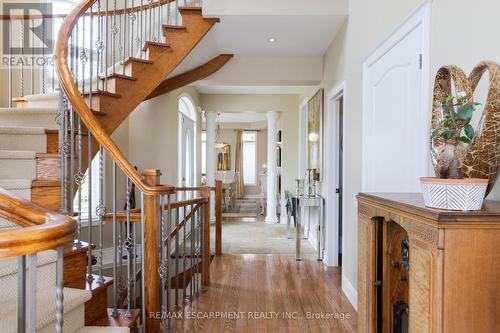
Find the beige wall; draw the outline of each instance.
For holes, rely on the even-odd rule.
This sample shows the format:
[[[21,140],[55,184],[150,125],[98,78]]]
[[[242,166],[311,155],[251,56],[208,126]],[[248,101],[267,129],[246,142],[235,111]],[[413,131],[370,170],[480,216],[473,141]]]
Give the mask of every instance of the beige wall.
[[[179,117],[178,106],[178,98],[183,93],[188,93],[192,98],[197,107],[199,97],[197,91],[191,87],[186,87],[171,92],[141,103],[138,107],[129,117],[129,158],[132,163],[138,166],[139,170],[146,168],[155,168],[160,169],[162,173],[161,180],[162,184],[178,184],[178,149],[177,145],[178,137],[178,121]],[[200,135],[197,135],[197,161],[201,160],[201,142]],[[201,133],[201,115],[198,113],[198,133]],[[201,164],[197,163],[198,168],[197,175],[197,182],[201,171]]]
[[[325,88],[325,93],[339,85],[342,81],[346,80],[345,119],[345,171],[344,236],[345,250],[343,254],[343,279],[344,289],[357,289],[357,226],[355,196],[361,189],[362,149],[361,145],[362,95],[362,61],[393,31],[422,4],[423,0],[383,0],[374,2],[369,0],[350,0],[349,18],[334,41],[333,41],[324,57],[324,77],[320,86]],[[449,63],[458,64],[468,73],[474,64],[484,59],[500,61],[500,43],[496,42],[500,24],[496,14],[500,11],[500,2],[478,0],[473,3],[463,0],[434,0],[431,6],[431,79],[440,66]],[[492,196],[500,199],[500,191],[497,186]],[[317,87],[300,98],[310,97]],[[465,18],[470,18],[474,24],[467,24]]]

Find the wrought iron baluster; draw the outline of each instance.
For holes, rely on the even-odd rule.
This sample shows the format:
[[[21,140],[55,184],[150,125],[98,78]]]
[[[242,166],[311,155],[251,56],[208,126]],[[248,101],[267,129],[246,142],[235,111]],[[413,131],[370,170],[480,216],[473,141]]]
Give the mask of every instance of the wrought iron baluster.
[[[18,257],[18,273],[17,271],[18,278],[17,301],[17,329],[18,333],[22,333],[26,332],[26,271],[26,256],[24,255]]]
[[[117,162],[113,161],[112,168],[112,194],[113,216],[113,223],[112,227],[113,239],[113,281],[117,282],[113,284],[113,309],[112,316],[117,318],[118,314],[118,306],[117,302],[118,300],[117,295],[118,289],[119,279],[117,279],[117,232],[117,196],[116,167],[116,163]]]
[[[194,285],[196,280],[195,279],[195,270],[198,268],[195,268],[195,257],[194,259],[195,253],[194,245],[195,238],[194,240],[195,230],[195,216],[196,212],[193,212],[190,223],[191,230],[189,238],[190,240],[190,258],[191,266],[190,264],[191,269],[190,290],[190,298],[193,299],[194,297]]]
[[[182,260],[183,282],[183,301],[185,302],[187,301],[187,297],[186,288],[187,288],[186,283],[187,261],[186,252],[186,233],[188,222],[186,219],[187,217],[187,209],[183,209],[183,215],[185,223],[182,229],[183,230],[182,235],[183,239],[182,250]],[[191,208],[192,210],[192,205]]]
[[[34,93],[35,95],[35,68],[34,63],[31,63],[30,74],[30,86],[32,96]],[[31,38],[31,42],[30,46],[31,52],[31,58],[34,59],[34,38]],[[31,21],[31,26],[34,27],[35,25],[33,18]]]
[[[42,79],[42,83],[41,81],[42,87],[42,94],[45,94],[45,49],[46,48],[42,47],[42,60],[43,58],[42,65],[42,73],[41,71]],[[43,17],[42,20],[42,41],[45,41],[46,37],[45,36],[45,21]]]
[[[161,302],[161,314],[162,312],[161,323],[162,331],[165,331],[166,323],[166,317],[162,314],[166,314],[168,310],[167,305],[167,297],[166,282],[168,278],[168,269],[169,271],[168,263],[165,258],[166,256],[166,248],[168,245],[168,241],[165,237],[165,219],[164,196],[160,194],[160,244],[159,259],[160,265],[158,269],[158,273],[160,277]]]
[[[63,293],[64,283],[64,247],[62,246],[57,249],[56,274],[56,333],[63,333],[64,316],[63,318],[64,310],[64,303],[63,305],[64,297]]]
[[[179,210],[181,208],[178,208],[174,210],[174,217],[176,233],[174,237],[175,237],[175,259],[174,263],[175,275],[175,304],[176,310],[179,306],[179,248],[180,250],[179,243],[179,235],[180,231],[178,230],[179,222],[179,215],[180,217]]]
[[[132,303],[133,301],[132,296],[132,292],[134,275],[132,267],[133,244],[132,231],[130,217],[130,205],[131,185],[130,181],[128,177],[126,177],[126,237],[125,244],[127,251],[127,297],[127,315],[129,318],[132,314]]]
[[[124,10],[123,19],[122,42],[122,74],[125,75],[125,67],[126,51],[127,41],[126,43],[127,27],[126,11],[127,9],[127,0],[124,0]]]
[[[12,61],[9,61],[8,64],[8,103],[9,107],[13,107],[13,68]],[[12,22],[14,22],[10,20],[8,21],[9,27],[9,47],[10,55],[12,55],[12,34],[13,26]]]
[[[104,156],[105,152],[102,146],[100,146],[99,151],[99,204],[96,209],[96,214],[99,219],[99,277],[98,282],[102,283],[106,282],[103,275],[103,242],[104,238],[103,229],[103,218],[106,212],[106,208],[104,204]]]
[[[92,249],[93,237],[92,233],[93,223],[92,200],[93,200],[92,193],[92,168],[93,152],[92,136],[90,131],[87,132],[88,148],[88,163],[87,176],[88,198],[87,202],[88,206],[88,244],[89,242],[88,251],[88,269],[87,280],[90,284],[93,280],[92,269]]]
[[[27,255],[28,263],[28,279],[27,296],[28,310],[27,317],[28,321],[27,326],[27,332],[35,332],[36,328],[37,320],[36,311],[37,297],[36,299],[37,291],[37,252]]]
[[[20,32],[21,50],[20,50],[22,61],[21,60],[20,77],[20,97],[24,97],[24,51],[25,47],[24,42],[24,21],[22,18],[20,21]]]

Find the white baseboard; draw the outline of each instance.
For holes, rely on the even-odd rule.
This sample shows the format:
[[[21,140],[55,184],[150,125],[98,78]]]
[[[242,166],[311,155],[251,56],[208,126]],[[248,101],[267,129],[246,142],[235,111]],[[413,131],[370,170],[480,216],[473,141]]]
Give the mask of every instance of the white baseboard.
[[[346,277],[342,274],[342,289],[347,298],[356,311],[357,311],[357,290]]]

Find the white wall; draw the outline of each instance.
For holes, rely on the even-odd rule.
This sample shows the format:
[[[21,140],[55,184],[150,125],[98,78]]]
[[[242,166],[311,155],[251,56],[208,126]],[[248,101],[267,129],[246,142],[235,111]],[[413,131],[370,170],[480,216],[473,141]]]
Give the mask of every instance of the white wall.
[[[361,176],[362,157],[361,153],[362,87],[362,61],[413,12],[422,4],[423,0],[383,0],[374,2],[369,0],[350,0],[349,5],[349,18],[334,41],[333,41],[324,57],[324,76],[320,86],[325,88],[325,95],[344,80],[346,81],[347,98],[344,105],[345,124],[344,153],[346,167],[344,171],[345,176],[344,191],[344,230],[345,250],[343,254],[343,266],[342,275],[343,287],[351,301],[356,302],[357,276],[357,212],[355,196],[361,189]],[[500,43],[496,42],[500,25],[497,15],[500,10],[500,2],[481,0],[471,2],[463,0],[434,0],[431,6],[431,77],[432,81],[437,69],[444,64],[452,63],[460,66],[468,73],[473,65],[482,60],[488,59],[500,62]],[[500,198],[500,186],[496,186],[490,198]],[[302,96],[310,97],[317,87]],[[470,19],[473,24],[468,24],[466,18]],[[429,113],[431,105],[429,100]]]

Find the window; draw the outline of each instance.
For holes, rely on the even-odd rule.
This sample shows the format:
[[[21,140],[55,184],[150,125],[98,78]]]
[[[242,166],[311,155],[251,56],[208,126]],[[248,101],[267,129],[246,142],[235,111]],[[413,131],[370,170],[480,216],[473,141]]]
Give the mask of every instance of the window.
[[[256,184],[256,176],[257,150],[257,132],[253,131],[243,131],[243,175],[244,185],[255,186]]]
[[[189,97],[183,96],[179,98],[178,105],[179,111],[183,114],[188,118],[194,121],[196,121],[196,113],[195,108]]]
[[[98,219],[96,210],[101,200],[100,194],[99,181],[99,163],[100,153],[98,152],[92,161],[91,167],[92,173],[92,210],[92,218],[96,220]],[[78,191],[82,192],[81,193],[81,217],[84,222],[88,217],[89,202],[88,193],[88,169],[85,173],[85,180],[77,192],[74,199],[73,205],[75,213],[79,211],[78,201],[79,197]]]
[[[201,170],[202,174],[206,174],[206,131],[202,131],[201,138]]]

